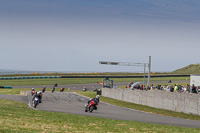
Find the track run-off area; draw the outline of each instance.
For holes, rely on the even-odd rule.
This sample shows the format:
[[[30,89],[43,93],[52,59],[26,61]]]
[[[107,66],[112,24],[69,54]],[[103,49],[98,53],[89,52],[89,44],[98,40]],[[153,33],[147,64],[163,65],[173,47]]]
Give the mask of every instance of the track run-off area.
[[[200,128],[200,121],[190,120],[184,119],[165,116],[149,113],[138,111],[131,109],[120,107],[112,105],[102,102],[99,103],[98,108],[98,109],[93,111],[92,113],[86,112],[84,111],[85,107],[85,102],[86,104],[89,99],[88,97],[82,96],[73,92],[57,92],[52,93],[48,91],[44,92],[46,93],[43,93],[42,103],[39,104],[36,109],[44,111],[60,112],[65,113],[81,115],[88,116],[101,117],[110,119],[123,120],[137,121],[142,122],[158,124],[166,125],[170,125],[183,127]],[[26,96],[14,95],[10,95],[0,94],[0,99],[5,99],[12,100],[20,102],[25,103],[31,107],[32,109],[32,96],[29,91]]]

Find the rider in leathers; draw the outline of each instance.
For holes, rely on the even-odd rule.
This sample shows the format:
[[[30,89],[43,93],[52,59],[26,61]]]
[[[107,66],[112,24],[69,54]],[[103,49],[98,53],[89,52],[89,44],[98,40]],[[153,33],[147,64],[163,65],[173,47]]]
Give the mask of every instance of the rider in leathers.
[[[36,92],[33,97],[32,102],[36,96],[39,100],[39,103],[42,103],[41,98],[42,100],[42,92],[41,91],[37,92]]]
[[[92,101],[96,102],[98,105],[99,101],[99,95],[97,95],[96,98],[90,99],[88,102],[88,104]],[[97,110],[97,107],[93,108],[96,110]]]

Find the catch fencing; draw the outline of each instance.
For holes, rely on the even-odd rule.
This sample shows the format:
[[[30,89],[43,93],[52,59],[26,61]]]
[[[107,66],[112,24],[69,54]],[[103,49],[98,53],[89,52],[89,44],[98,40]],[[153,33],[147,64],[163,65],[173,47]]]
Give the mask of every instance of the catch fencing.
[[[200,115],[200,94],[186,93],[173,92],[169,92],[157,90],[145,91],[140,90],[120,89],[115,89],[103,88],[102,91],[102,96],[109,97],[115,99],[133,103],[150,106],[151,107],[169,110],[177,112],[190,113],[198,115]]]

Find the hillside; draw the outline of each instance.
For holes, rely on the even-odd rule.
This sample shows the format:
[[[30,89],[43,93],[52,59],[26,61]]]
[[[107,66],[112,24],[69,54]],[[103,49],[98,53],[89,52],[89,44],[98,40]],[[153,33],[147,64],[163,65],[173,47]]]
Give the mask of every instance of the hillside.
[[[173,72],[173,73],[184,74],[200,74],[200,64],[191,64],[187,66],[176,70],[174,71]]]

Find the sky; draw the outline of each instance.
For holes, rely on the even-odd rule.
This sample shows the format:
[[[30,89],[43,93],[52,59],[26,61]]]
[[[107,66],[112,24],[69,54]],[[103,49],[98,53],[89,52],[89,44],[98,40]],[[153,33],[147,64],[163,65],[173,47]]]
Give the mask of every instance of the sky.
[[[140,72],[144,71],[144,67],[128,66],[99,65],[99,61],[131,62],[134,63],[148,63],[149,56],[151,56],[151,71],[158,72],[166,72],[173,71],[191,64],[200,63],[200,1],[198,0],[136,0],[0,0],[0,70],[15,70],[38,71],[61,71],[84,72]]]

